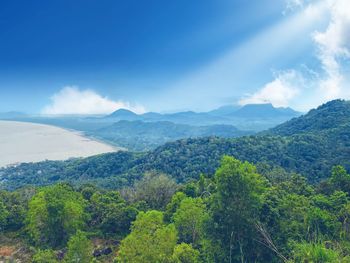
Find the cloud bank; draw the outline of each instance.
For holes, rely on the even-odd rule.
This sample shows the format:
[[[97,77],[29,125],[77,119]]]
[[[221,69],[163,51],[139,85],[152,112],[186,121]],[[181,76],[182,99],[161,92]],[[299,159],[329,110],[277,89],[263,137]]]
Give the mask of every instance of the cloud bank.
[[[278,73],[276,77],[272,82],[268,83],[262,88],[255,93],[247,96],[239,101],[239,105],[253,104],[257,104],[270,103],[277,107],[287,107],[290,101],[298,95],[300,91],[299,89],[300,85],[303,81],[302,77],[294,70],[289,70],[289,71]]]
[[[313,32],[310,36],[314,43],[314,48],[317,59],[321,65],[321,69],[311,69],[316,77],[312,78],[306,73],[300,70],[293,69],[277,75],[275,79],[265,85],[253,94],[243,97],[238,104],[257,103],[271,103],[277,106],[284,106],[297,105],[296,101],[302,101],[312,106],[316,106],[329,100],[341,98],[346,99],[350,99],[350,67],[350,0],[321,0],[317,1],[309,0],[287,0],[287,10],[293,10],[298,9],[303,11],[314,10],[318,8],[325,8],[330,18],[324,30]]]
[[[344,60],[348,60],[350,57],[350,0],[333,0],[332,1],[328,1],[331,14],[331,19],[325,31],[323,32],[316,32],[313,36],[315,42],[318,48],[318,57],[322,65],[325,74],[324,78],[320,81],[320,90],[326,100],[332,99],[344,96],[349,96],[349,92],[345,82],[345,77],[343,74],[343,64]]]
[[[78,115],[101,114],[108,114],[121,108],[130,110],[137,113],[144,113],[145,111],[143,107],[139,105],[132,105],[128,102],[120,101],[114,101],[106,97],[104,97],[92,90],[86,89],[87,90],[82,90],[77,87],[73,86],[68,86],[63,88],[58,92],[56,93],[50,98],[51,102],[50,104],[44,107],[41,113],[47,115],[65,115],[74,114]]]

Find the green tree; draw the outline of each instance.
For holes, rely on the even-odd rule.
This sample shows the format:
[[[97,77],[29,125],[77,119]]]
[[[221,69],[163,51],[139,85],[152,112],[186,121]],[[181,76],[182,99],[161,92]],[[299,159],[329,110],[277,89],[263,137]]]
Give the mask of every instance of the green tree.
[[[266,180],[256,172],[256,167],[246,162],[243,163],[231,157],[225,156],[222,160],[220,168],[216,172],[215,177],[217,192],[213,195],[211,208],[212,214],[212,220],[211,235],[213,239],[221,245],[222,249],[221,254],[217,260],[222,262],[239,261],[254,261],[256,258],[258,243],[254,241],[257,234],[255,231],[255,224],[258,219],[260,209],[262,205],[262,195],[266,188]],[[254,251],[250,248],[256,247]]]
[[[93,250],[92,245],[90,241],[83,232],[82,232],[78,230],[76,234],[69,239],[68,246],[67,254],[65,256],[65,262],[70,263],[88,263],[92,262],[93,258],[92,254]]]
[[[9,213],[5,206],[5,205],[2,201],[1,199],[0,202],[0,232],[4,231],[7,224],[7,220],[9,215]]]
[[[343,166],[334,166],[332,170],[332,174],[330,180],[329,180],[335,189],[336,190],[340,190],[348,193],[349,195],[350,193],[350,175],[348,174]]]
[[[27,189],[22,189],[19,193],[19,191],[14,192],[0,191],[0,202],[2,205],[0,203],[0,232],[2,227],[3,230],[15,231],[19,230],[23,225],[27,206],[29,197],[25,197]],[[7,220],[3,221],[5,214]]]
[[[199,259],[200,253],[200,252],[192,247],[191,245],[185,243],[181,243],[174,248],[174,251],[171,259],[171,263],[199,263],[200,261],[200,257]]]
[[[122,192],[124,198],[130,202],[145,201],[151,209],[163,210],[169,202],[176,191],[178,186],[175,181],[171,178],[163,174],[152,173],[148,173],[139,181],[135,182],[134,187],[125,189]]]
[[[174,223],[178,231],[180,241],[187,243],[192,243],[196,248],[204,234],[204,224],[209,220],[209,215],[206,210],[206,206],[201,198],[192,198],[188,197],[183,200],[182,201],[179,208],[178,208],[173,217]]]
[[[33,255],[32,263],[57,263],[59,262],[56,255],[54,251],[50,249],[46,249],[48,250],[38,250],[34,256]]]
[[[116,236],[122,238],[126,236],[129,232],[131,222],[135,220],[138,212],[136,208],[132,206],[127,205],[125,201],[121,197],[119,193],[115,191],[110,191],[106,193],[102,193],[98,192],[94,193],[90,199],[89,208],[91,216],[90,225],[93,228],[98,228],[102,232],[104,236]]]
[[[293,262],[307,263],[311,262],[316,263],[325,263],[344,262],[341,259],[340,253],[338,251],[326,248],[324,244],[302,243],[298,243],[294,245],[294,248],[292,252],[293,256]]]
[[[149,211],[147,212],[140,212],[136,220],[132,225],[131,232],[121,243],[117,259],[118,262],[131,263],[156,262],[167,262],[171,257],[177,241],[177,233],[174,224],[165,225],[163,221],[163,213],[156,211]]]
[[[171,220],[173,215],[179,207],[183,199],[184,200],[186,198],[186,194],[185,194],[182,192],[176,192],[172,197],[171,201],[167,204],[166,209],[164,213],[164,220],[166,223],[170,223]]]
[[[34,243],[43,247],[56,247],[64,244],[76,231],[84,226],[84,221],[86,215],[84,211],[85,207],[85,203],[80,193],[76,192],[69,186],[65,184],[57,184],[57,185],[46,187],[42,189],[34,196],[30,202],[26,220],[26,228],[30,236]]]

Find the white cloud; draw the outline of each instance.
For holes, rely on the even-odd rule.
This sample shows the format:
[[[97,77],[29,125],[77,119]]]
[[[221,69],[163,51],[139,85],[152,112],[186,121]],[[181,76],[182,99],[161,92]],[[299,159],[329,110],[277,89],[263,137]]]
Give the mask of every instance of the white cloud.
[[[306,70],[291,70],[276,76],[274,80],[255,93],[247,97],[240,100],[240,104],[269,102],[277,106],[295,106],[300,109],[307,110],[307,107],[313,107],[330,100],[339,98],[350,99],[350,79],[349,75],[350,43],[350,0],[286,0],[286,10],[291,11],[300,10],[305,13],[314,16],[316,10],[325,10],[326,26],[323,31],[317,31],[311,34],[311,37],[314,42],[314,47],[317,52],[317,57],[323,70],[312,71],[306,66]]]
[[[120,101],[114,101],[106,97],[104,97],[92,90],[82,90],[77,87],[73,86],[67,86],[62,89],[51,97],[51,103],[42,109],[42,114],[54,115],[75,114],[108,114],[114,111],[122,108],[127,109],[133,111],[137,113],[142,113],[145,111],[143,107],[138,105],[132,105],[128,102]]]
[[[284,16],[285,15],[290,12],[294,12],[293,11],[302,9],[306,7],[310,7],[312,3],[318,1],[316,0],[285,0],[286,6],[285,4],[285,9],[283,12]]]
[[[313,36],[315,42],[318,48],[318,57],[326,74],[320,81],[319,86],[324,98],[327,100],[348,96],[349,92],[345,82],[346,79],[343,75],[343,67],[342,62],[350,58],[350,0],[329,0],[328,2],[331,15],[331,19],[325,31],[323,32],[316,32]]]
[[[293,10],[297,8],[300,8],[304,6],[304,0],[286,0],[286,10]]]
[[[300,86],[302,85],[303,81],[302,77],[294,70],[290,70],[284,72],[278,73],[276,77],[272,82],[268,83],[258,91],[253,94],[241,99],[239,102],[240,105],[253,104],[257,104],[270,103],[277,107],[288,107],[290,100],[294,99],[298,95],[300,91]]]

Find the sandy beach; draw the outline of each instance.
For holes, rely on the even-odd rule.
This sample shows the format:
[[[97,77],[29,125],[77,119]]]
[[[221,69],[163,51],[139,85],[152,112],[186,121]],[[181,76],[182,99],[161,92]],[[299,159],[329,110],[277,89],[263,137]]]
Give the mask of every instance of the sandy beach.
[[[103,153],[119,151],[114,147],[95,140],[90,139],[77,132],[71,131],[56,127],[47,125],[22,122],[6,121],[0,121],[0,167],[23,162],[36,162],[46,160],[63,160],[75,157],[86,157]]]

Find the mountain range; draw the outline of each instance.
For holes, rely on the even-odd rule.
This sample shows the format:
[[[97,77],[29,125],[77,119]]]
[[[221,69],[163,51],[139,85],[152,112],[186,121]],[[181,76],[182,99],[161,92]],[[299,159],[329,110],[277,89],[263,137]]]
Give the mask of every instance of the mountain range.
[[[0,119],[13,120],[47,124],[80,131],[84,132],[87,136],[94,137],[119,147],[123,147],[133,151],[145,151],[154,149],[162,144],[180,139],[191,138],[196,138],[208,136],[216,136],[224,138],[233,138],[252,134],[275,126],[302,114],[289,108],[276,108],[269,104],[252,104],[241,107],[232,105],[227,105],[208,112],[197,112],[189,111],[166,114],[151,112],[142,114],[138,114],[126,109],[120,109],[108,115],[102,116],[58,116],[54,117],[46,116],[32,116],[19,113],[8,113],[0,114]]]
[[[238,128],[238,129],[259,131],[268,128],[270,128],[294,117],[300,116],[302,114],[290,108],[277,108],[270,104],[249,104],[241,107],[228,105],[208,112],[198,112],[189,111],[166,114],[163,114],[151,112],[139,115],[131,111],[123,109],[120,109],[107,116],[100,119],[105,120],[112,120],[117,121],[124,120],[133,121],[138,120],[147,122],[166,121],[172,122],[178,124],[184,124],[198,126],[221,124],[232,125]]]
[[[222,156],[229,155],[243,161],[248,161],[256,164],[261,173],[267,170],[278,171],[272,176],[279,176],[284,173],[298,173],[306,177],[312,183],[319,182],[328,177],[333,166],[342,165],[350,172],[350,101],[337,100],[326,103],[304,115],[284,123],[267,131],[254,135],[228,139],[215,137],[193,138],[179,140],[167,143],[153,150],[143,153],[121,152],[97,156],[84,159],[70,160],[63,162],[50,161],[30,164],[24,164],[0,170],[1,188],[12,189],[27,185],[43,185],[61,181],[66,181],[76,184],[86,183],[90,182],[106,188],[118,188],[132,184],[134,180],[139,179],[145,172],[154,171],[168,174],[179,182],[186,182],[199,178],[200,174],[211,176],[219,165]],[[268,166],[272,169],[264,169]]]
[[[253,134],[253,132],[240,130],[231,125],[227,125],[221,124],[205,126],[193,126],[185,124],[178,124],[167,121],[162,121],[146,122],[138,120],[133,121],[121,120],[111,125],[88,133],[86,134],[88,135],[133,151],[144,151],[151,150],[163,144],[180,139],[189,138],[195,138],[211,136],[215,136],[225,138],[231,138]]]

